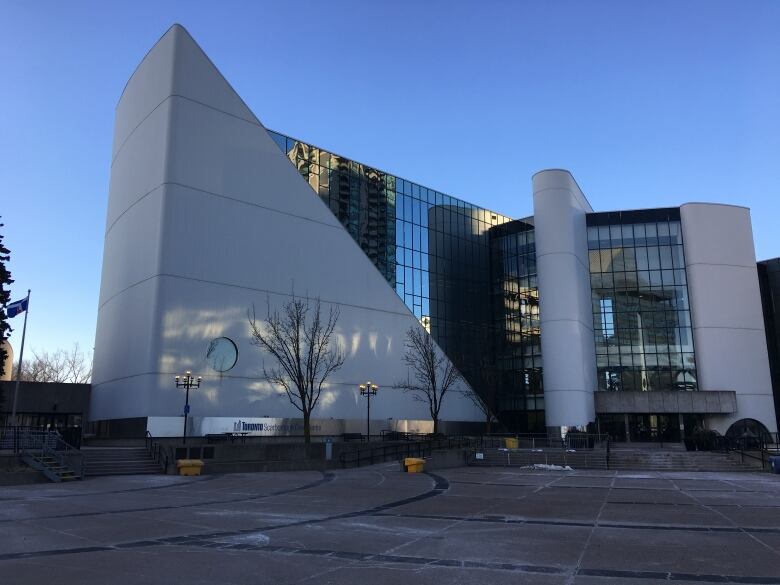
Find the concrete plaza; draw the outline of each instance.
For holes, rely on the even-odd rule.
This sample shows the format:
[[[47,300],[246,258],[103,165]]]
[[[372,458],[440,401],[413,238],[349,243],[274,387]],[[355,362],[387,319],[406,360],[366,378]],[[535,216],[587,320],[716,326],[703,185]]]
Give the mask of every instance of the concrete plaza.
[[[333,584],[436,583],[493,584],[516,583],[551,584],[780,583],[780,476],[755,473],[707,473],[549,472],[496,468],[458,468],[426,474],[402,474],[394,463],[361,469],[318,472],[236,474],[183,478],[172,476],[135,476],[98,478],[75,483],[0,488],[0,581],[1,585],[111,583],[179,584]]]

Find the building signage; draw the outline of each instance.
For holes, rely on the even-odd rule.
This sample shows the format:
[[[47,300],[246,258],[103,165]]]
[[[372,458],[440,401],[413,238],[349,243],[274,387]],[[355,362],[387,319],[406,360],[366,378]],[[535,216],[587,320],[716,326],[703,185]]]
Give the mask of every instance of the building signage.
[[[270,434],[275,435],[280,434],[285,435],[300,434],[304,434],[304,426],[303,422],[289,422],[285,423],[267,422],[250,422],[240,419],[233,423],[233,432],[245,432],[251,434]],[[322,431],[322,425],[318,424],[310,423],[310,432],[318,434]],[[271,419],[274,420],[283,420],[281,419]]]

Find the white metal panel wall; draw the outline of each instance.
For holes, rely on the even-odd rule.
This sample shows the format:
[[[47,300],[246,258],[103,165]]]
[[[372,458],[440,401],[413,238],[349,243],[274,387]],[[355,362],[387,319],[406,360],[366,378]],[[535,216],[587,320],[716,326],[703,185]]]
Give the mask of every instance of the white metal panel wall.
[[[711,426],[723,433],[736,419],[753,418],[760,421],[771,431],[776,431],[776,423],[749,208],[717,204],[692,203],[681,206],[681,218],[694,339],[699,390],[734,390],[737,397],[737,411],[734,415],[711,417]]]
[[[587,246],[586,214],[592,209],[570,173],[562,170],[546,170],[533,176],[534,215],[540,310],[541,336],[546,426],[581,426],[595,420],[593,392],[596,386],[595,354],[589,268]]]
[[[202,388],[191,393],[192,416],[297,417],[299,413],[262,380],[263,356],[250,342],[246,310],[254,304],[262,317],[268,301],[273,308],[287,301],[293,288],[298,295],[321,298],[326,311],[334,305],[341,311],[337,334],[347,354],[346,366],[333,377],[314,414],[316,418],[361,418],[366,402],[358,396],[357,384],[370,379],[380,385],[379,395],[372,401],[372,419],[427,419],[427,406],[390,387],[408,374],[402,359],[406,329],[420,325],[391,287],[302,177],[184,29],[176,25],[156,44],[131,78],[117,108],[116,135],[96,348],[91,413],[93,419],[181,415],[184,394],[173,385],[173,375],[187,369],[204,377]],[[226,335],[239,344],[239,361],[235,368],[221,376],[206,366],[205,355],[210,339]],[[478,421],[483,418],[470,401],[454,391],[445,402],[442,420]]]

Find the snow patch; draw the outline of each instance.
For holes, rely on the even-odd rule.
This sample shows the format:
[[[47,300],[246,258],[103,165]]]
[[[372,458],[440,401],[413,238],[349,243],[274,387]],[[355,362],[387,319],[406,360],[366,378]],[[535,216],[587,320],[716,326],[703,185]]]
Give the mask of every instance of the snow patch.
[[[217,539],[217,542],[229,544],[239,544],[260,545],[264,545],[270,543],[270,538],[266,535],[260,532],[253,532],[251,533],[241,534]]]

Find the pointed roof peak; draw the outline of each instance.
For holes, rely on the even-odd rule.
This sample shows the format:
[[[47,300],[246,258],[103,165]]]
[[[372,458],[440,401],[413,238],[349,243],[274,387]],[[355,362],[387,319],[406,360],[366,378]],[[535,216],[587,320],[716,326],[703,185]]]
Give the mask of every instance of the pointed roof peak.
[[[124,140],[143,119],[161,104],[172,97],[188,100],[254,124],[261,124],[256,117],[187,30],[180,23],[173,23],[146,54],[127,82],[117,105],[117,125],[115,129],[115,153]]]

